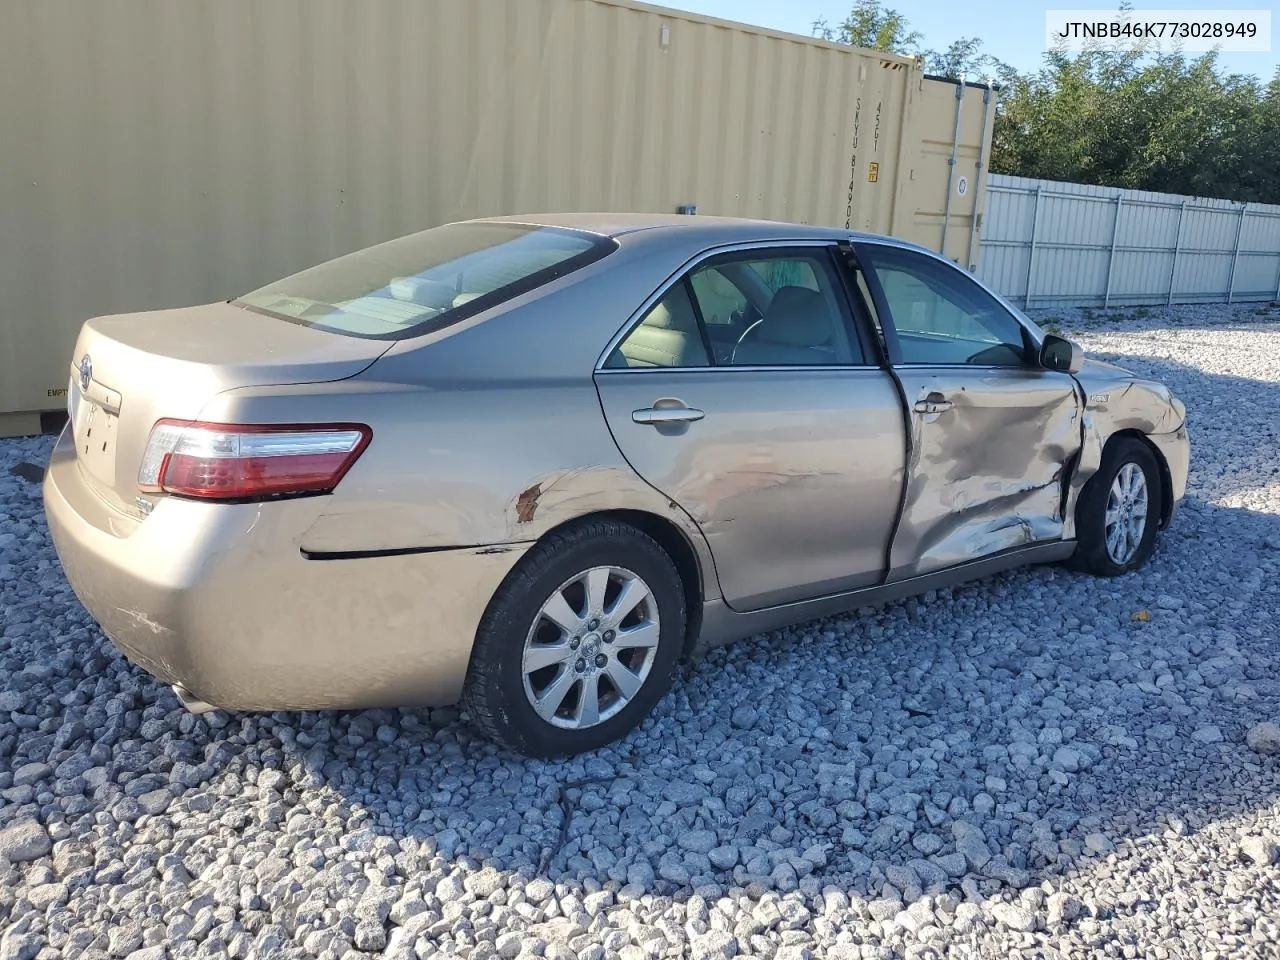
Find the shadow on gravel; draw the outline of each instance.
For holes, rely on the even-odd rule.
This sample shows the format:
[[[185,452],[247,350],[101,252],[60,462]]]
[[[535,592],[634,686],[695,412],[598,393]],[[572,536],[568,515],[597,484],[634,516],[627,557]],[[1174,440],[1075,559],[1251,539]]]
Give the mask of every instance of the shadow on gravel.
[[[30,545],[21,571],[0,578],[0,753],[0,827],[33,816],[68,844],[71,871],[92,869],[95,884],[137,875],[154,884],[196,876],[251,852],[260,877],[264,856],[292,857],[279,874],[352,860],[338,875],[358,894],[371,870],[400,874],[430,890],[457,861],[547,878],[585,893],[627,885],[680,898],[724,893],[730,886],[818,895],[827,885],[871,899],[956,889],[977,897],[1091,867],[1119,844],[1168,829],[1181,834],[1280,799],[1277,764],[1246,751],[1242,735],[1253,722],[1280,715],[1280,656],[1272,636],[1280,561],[1280,514],[1208,503],[1202,496],[1248,498],[1274,481],[1280,385],[1198,371],[1144,356],[1143,369],[1166,380],[1187,401],[1194,446],[1192,493],[1148,568],[1117,580],[1096,580],[1049,567],[1009,574],[919,599],[808,624],[721,649],[686,671],[641,730],[620,745],[574,761],[547,763],[509,757],[477,737],[454,710],[190,717],[167,690],[120,661],[79,607],[62,579],[38,515],[7,517]],[[136,851],[150,837],[186,837],[166,865]],[[296,914],[307,896],[306,883],[289,895]],[[12,891],[0,894],[0,915],[14,907]]]

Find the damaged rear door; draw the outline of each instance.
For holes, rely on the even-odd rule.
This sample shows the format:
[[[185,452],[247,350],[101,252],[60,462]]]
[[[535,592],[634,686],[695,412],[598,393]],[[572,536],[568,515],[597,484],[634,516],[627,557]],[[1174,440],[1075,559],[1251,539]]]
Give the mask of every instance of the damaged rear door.
[[[1073,461],[1080,449],[1083,399],[1072,376],[1040,367],[1031,335],[1011,312],[960,269],[931,254],[886,244],[866,243],[857,250],[895,371],[905,396],[910,447],[903,507],[890,552],[889,579],[904,579],[1023,546],[1062,539],[1064,494]]]

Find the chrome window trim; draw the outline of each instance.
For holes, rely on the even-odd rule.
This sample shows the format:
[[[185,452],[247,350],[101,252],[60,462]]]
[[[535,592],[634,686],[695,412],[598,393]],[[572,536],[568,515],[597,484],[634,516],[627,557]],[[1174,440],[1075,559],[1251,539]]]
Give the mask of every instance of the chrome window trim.
[[[1057,374],[1063,372],[1026,364],[1018,365],[1008,365],[988,364],[982,365],[963,363],[922,363],[914,362],[893,365],[894,369],[936,369],[955,370],[959,369],[979,371],[1011,371],[1025,373],[1047,374],[1052,373]]]
[[[829,250],[835,247],[842,238],[783,238],[735,242],[705,249],[689,259],[659,286],[626,321],[618,332],[612,337],[596,362],[593,374],[639,373],[646,374],[654,371],[691,370],[749,370],[882,369],[878,363],[824,365],[726,366],[712,364],[696,367],[606,368],[604,365],[613,352],[639,324],[648,311],[676,284],[703,262],[724,254],[761,249],[810,247]],[[852,311],[852,305],[846,304]]]
[[[769,372],[824,371],[828,372],[873,371],[888,374],[882,366],[871,364],[861,364],[835,365],[829,364],[815,365],[791,364],[789,365],[727,365],[692,367],[648,367],[626,368],[598,368],[595,373],[609,376],[663,372],[681,373],[718,371],[729,372]]]

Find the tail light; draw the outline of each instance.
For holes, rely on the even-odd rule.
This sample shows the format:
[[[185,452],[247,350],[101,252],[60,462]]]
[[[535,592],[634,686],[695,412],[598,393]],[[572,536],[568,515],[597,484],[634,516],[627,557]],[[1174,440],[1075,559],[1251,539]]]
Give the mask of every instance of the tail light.
[[[161,419],[150,433],[138,475],[138,485],[144,492],[162,492],[194,498],[224,500],[246,500],[331,492],[367,446],[373,434],[368,426],[356,424],[296,425],[233,425]]]

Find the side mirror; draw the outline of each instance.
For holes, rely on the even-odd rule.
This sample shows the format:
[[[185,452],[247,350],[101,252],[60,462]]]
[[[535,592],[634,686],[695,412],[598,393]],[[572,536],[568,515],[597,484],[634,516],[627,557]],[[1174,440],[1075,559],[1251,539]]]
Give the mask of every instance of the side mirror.
[[[1040,365],[1046,369],[1073,374],[1079,373],[1084,363],[1083,349],[1075,342],[1054,334],[1048,334],[1044,339],[1040,353]]]

